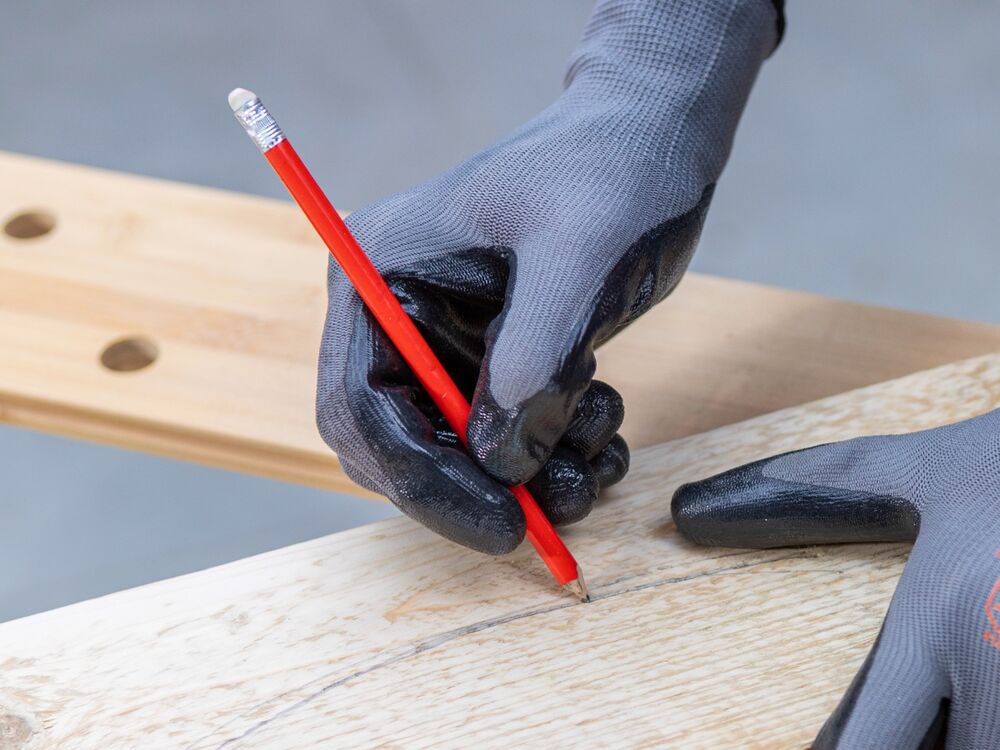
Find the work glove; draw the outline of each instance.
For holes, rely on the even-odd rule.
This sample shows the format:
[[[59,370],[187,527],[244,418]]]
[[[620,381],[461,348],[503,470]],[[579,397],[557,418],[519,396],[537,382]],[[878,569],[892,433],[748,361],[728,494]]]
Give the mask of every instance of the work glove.
[[[608,385],[594,381],[594,348],[662,299],[678,284],[694,250],[717,178],[728,155],[736,124],[761,62],[776,44],[778,13],[770,0],[601,0],[571,60],[561,97],[524,127],[441,176],[360,210],[347,223],[473,406],[467,434],[471,456],[466,454],[334,262],[328,271],[329,305],[320,358],[317,410],[319,431],[355,482],[389,497],[401,510],[447,538],[489,554],[508,553],[521,542],[526,524],[518,503],[504,486],[526,482],[552,523],[570,523],[588,515],[599,487],[619,480],[628,467],[628,449],[617,432],[623,417],[622,398]]]
[[[875,644],[837,709],[823,727],[813,747],[885,750],[942,747],[958,750],[979,750],[1000,746],[1000,478],[1000,410],[952,425],[908,435],[861,438],[775,456],[678,489],[671,508],[679,531],[698,544],[757,548],[847,542],[916,541]]]

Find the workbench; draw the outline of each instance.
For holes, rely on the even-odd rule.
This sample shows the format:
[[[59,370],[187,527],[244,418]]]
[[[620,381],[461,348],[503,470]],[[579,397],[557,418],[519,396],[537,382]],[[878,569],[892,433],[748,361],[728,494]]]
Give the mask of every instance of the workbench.
[[[833,708],[877,631],[907,547],[883,545],[750,552],[693,548],[678,537],[669,520],[669,498],[676,485],[770,453],[857,434],[912,430],[970,416],[1000,403],[1000,327],[924,316],[691,274],[673,295],[600,351],[598,375],[622,391],[629,409],[623,432],[635,449],[632,473],[582,522],[564,536],[585,568],[596,602],[584,606],[558,595],[529,548],[502,559],[485,558],[441,540],[404,517],[382,522],[229,564],[0,625],[0,748],[41,748],[573,746],[585,737],[597,746],[802,747]],[[315,363],[325,303],[325,251],[295,208],[286,203],[0,154],[0,418],[5,422],[343,491],[354,491],[312,424]],[[941,365],[945,366],[882,385],[870,385]]]

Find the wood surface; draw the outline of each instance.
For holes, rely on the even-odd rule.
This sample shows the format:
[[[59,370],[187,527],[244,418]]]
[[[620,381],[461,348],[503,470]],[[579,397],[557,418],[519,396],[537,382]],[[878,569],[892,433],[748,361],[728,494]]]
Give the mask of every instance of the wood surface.
[[[638,451],[630,474],[583,523],[569,528],[564,536],[585,568],[595,601],[583,605],[555,591],[544,569],[526,545],[507,558],[488,559],[441,540],[405,517],[381,522],[208,570],[0,625],[0,746],[5,750],[52,748],[505,748],[634,747],[667,748],[804,748],[832,709],[873,641],[909,547],[896,544],[749,551],[697,548],[681,540],[669,520],[669,499],[677,485],[768,454],[860,434],[917,430],[965,418],[1000,406],[1000,356],[989,355]]]
[[[316,358],[325,305],[325,251],[306,221],[292,204],[0,153],[0,225],[21,236],[50,221],[52,230],[32,239],[0,232],[0,421],[283,479],[358,493],[314,430],[313,409]],[[1000,327],[949,320],[830,300],[811,295],[691,274],[676,293],[605,347],[599,358],[599,374],[624,394],[629,411],[623,431],[633,447],[642,447],[955,360],[1000,350]],[[144,336],[159,354],[152,366],[130,372],[108,370],[100,361],[106,346],[131,336]]]

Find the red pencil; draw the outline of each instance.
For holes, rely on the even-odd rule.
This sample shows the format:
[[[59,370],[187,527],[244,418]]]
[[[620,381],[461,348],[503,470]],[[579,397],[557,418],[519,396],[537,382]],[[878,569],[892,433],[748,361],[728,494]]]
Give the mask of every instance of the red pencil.
[[[253,92],[238,88],[229,93],[229,103],[237,119],[271,165],[322,239],[368,308],[392,341],[459,438],[465,445],[470,406],[427,343],[301,160],[269,112]],[[583,575],[574,558],[525,486],[510,487],[526,518],[526,535],[559,584],[585,601],[590,601]]]

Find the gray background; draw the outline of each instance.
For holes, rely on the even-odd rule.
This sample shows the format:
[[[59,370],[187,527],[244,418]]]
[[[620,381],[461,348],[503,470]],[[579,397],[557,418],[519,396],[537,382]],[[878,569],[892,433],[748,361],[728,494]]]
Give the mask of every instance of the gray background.
[[[558,95],[564,64],[590,9],[581,1],[355,0],[276,3],[244,0],[100,2],[6,3],[0,33],[0,148],[282,198],[280,186],[231,119],[224,96],[235,84],[255,88],[269,102],[338,207],[353,208],[441,171],[520,124]],[[789,29],[785,42],[761,73],[715,201],[694,267],[702,271],[923,311],[1000,322],[997,189],[1000,155],[997,139],[1000,6],[989,2],[936,3],[894,0],[823,3],[789,0]],[[0,426],[0,620],[252,554],[389,515],[391,508],[361,500]]]

